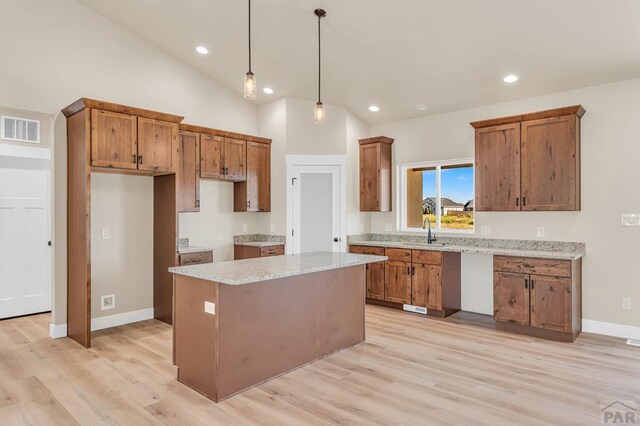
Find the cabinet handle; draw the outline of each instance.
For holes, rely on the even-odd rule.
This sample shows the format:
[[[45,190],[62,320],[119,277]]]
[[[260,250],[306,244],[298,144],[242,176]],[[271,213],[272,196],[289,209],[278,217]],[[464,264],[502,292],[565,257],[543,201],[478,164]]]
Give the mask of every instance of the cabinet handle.
[[[250,208],[251,207],[250,200],[248,200],[247,203],[247,207]]]
[[[196,207],[199,208],[200,208],[200,200],[196,200]]]
[[[369,264],[366,264],[366,270],[369,270]]]
[[[519,197],[517,197],[516,200],[516,206],[519,206]]]
[[[535,282],[532,278],[531,281],[531,286],[530,284],[531,290],[534,290],[534,286]]]
[[[411,275],[415,275],[415,267],[412,267],[411,270]]]
[[[143,164],[143,155],[138,155],[138,162],[139,164]]]
[[[225,168],[224,170],[224,174],[227,175],[229,174],[228,168]]]
[[[132,163],[136,163],[136,154],[132,154]]]
[[[525,279],[525,285],[524,283],[525,289],[528,289],[529,281],[528,279]]]
[[[411,269],[408,265],[407,270],[407,274],[410,275],[411,275]]]
[[[522,205],[525,206],[526,206],[526,197],[523,196],[522,199]]]
[[[221,174],[224,175],[225,173],[225,169],[223,168],[221,168]]]

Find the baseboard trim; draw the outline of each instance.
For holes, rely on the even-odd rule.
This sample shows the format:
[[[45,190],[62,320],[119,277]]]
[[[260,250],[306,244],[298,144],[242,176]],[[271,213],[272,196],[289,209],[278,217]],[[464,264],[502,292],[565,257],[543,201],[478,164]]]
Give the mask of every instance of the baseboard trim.
[[[91,321],[91,330],[96,331],[119,326],[147,320],[154,318],[154,309],[151,308],[141,310],[122,313],[103,317],[93,318]],[[67,324],[56,325],[54,324],[50,324],[50,337],[55,339],[67,336]]]
[[[592,320],[582,319],[582,331],[585,332],[629,339],[640,339],[640,327],[605,322]]]
[[[54,339],[65,337],[67,336],[67,324],[62,324],[58,325],[54,324],[50,324],[50,328],[49,329],[50,333],[50,337]]]

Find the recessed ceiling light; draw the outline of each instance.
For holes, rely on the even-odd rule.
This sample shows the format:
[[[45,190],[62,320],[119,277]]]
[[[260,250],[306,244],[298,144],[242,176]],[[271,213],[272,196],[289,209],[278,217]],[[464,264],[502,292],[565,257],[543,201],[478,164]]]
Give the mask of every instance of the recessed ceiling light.
[[[269,94],[273,94],[274,92],[275,91],[271,88],[267,87],[266,86],[263,90],[264,93]]]
[[[428,109],[428,106],[425,104],[416,104],[414,108],[419,111],[424,111]]]
[[[508,75],[502,79],[506,83],[515,83],[517,80],[518,82],[518,76],[514,75]]]
[[[380,111],[380,108],[379,107],[375,105],[370,105],[368,109],[372,112],[376,112]]]
[[[196,49],[197,52],[202,55],[207,55],[209,52],[207,48],[203,46],[197,46]]]

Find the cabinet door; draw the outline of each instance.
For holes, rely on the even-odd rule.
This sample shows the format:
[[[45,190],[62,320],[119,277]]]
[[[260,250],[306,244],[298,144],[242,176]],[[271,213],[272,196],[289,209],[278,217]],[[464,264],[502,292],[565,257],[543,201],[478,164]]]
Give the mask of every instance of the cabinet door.
[[[195,212],[199,211],[200,204],[199,185],[200,187],[199,174],[200,163],[199,160],[199,136],[197,133],[185,132],[180,132],[180,139],[179,182],[178,195],[179,211],[186,212]]]
[[[520,123],[507,125],[480,129],[476,129],[475,148],[475,207],[477,211],[520,211]]]
[[[430,309],[439,311],[443,309],[442,302],[442,285],[441,266],[422,264],[414,264],[412,271],[413,272],[412,281],[412,305],[423,307]]]
[[[522,144],[521,166],[522,180],[522,210],[579,210],[579,164],[577,116],[572,115],[525,122],[522,123]]]
[[[137,169],[137,117],[129,115],[93,109],[91,112],[91,165],[95,167],[103,167],[125,169]]]
[[[385,300],[385,262],[378,262],[376,263],[368,264],[366,274],[366,290],[367,298],[379,300]]]
[[[380,156],[381,152],[380,144],[366,144],[360,146],[360,211],[376,211],[380,210],[380,183],[379,179],[381,162]]]
[[[411,264],[403,262],[387,261],[385,265],[385,300],[391,302],[406,304],[411,304]]]
[[[225,138],[224,157],[224,166],[226,173],[225,178],[231,180],[240,181],[246,179],[246,141],[228,138]]]
[[[259,211],[261,212],[270,211],[270,146],[267,144],[251,142],[247,142],[246,149],[247,154],[246,187],[247,211]]]
[[[142,170],[156,172],[174,172],[177,170],[178,152],[178,135],[179,133],[178,124],[145,118],[138,117],[138,170]]]
[[[571,289],[571,279],[567,278],[544,276],[531,275],[530,288],[531,286],[531,326],[546,329],[567,332],[571,332],[571,304],[572,300]]]
[[[224,138],[216,136],[201,134],[200,137],[200,177],[203,178],[220,179],[224,177],[223,162],[224,142]]]
[[[523,274],[500,272],[494,272],[494,319],[497,321],[514,323],[522,325],[529,325],[530,310],[529,297],[529,275]]]

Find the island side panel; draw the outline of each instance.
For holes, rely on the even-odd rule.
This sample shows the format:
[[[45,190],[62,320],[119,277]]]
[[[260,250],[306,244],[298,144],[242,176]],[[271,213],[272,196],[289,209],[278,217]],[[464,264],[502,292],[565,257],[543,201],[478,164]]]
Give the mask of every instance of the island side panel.
[[[365,265],[356,266],[237,286],[220,285],[219,304],[218,400],[223,399],[269,379],[340,350],[365,341]]]
[[[218,283],[184,276],[175,275],[174,312],[174,341],[175,363],[178,368],[178,381],[196,390],[211,399],[217,401],[217,356],[216,345],[218,322],[217,315],[205,312],[205,301],[214,303],[217,312],[218,306]]]

